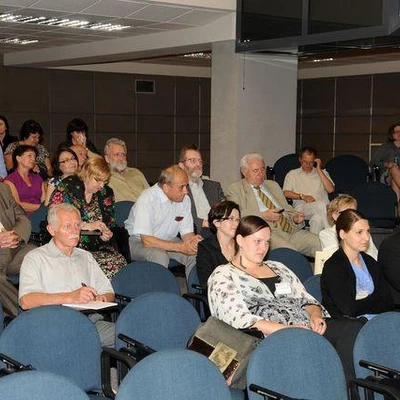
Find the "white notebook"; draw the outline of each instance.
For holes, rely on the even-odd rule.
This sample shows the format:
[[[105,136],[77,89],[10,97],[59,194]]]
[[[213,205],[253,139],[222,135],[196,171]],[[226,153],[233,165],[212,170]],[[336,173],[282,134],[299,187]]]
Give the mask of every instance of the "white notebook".
[[[66,303],[61,305],[65,306],[78,309],[84,309],[99,310],[110,307],[115,306],[117,306],[117,303],[113,302],[111,302],[89,301],[91,302],[83,303]]]

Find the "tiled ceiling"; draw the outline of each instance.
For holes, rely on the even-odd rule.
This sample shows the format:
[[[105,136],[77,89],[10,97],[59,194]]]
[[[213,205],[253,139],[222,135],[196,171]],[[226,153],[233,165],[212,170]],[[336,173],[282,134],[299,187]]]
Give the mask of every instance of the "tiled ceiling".
[[[85,20],[91,22],[100,22],[124,25],[128,25],[131,27],[120,31],[105,32],[86,29],[39,25],[28,23],[16,23],[0,22],[0,40],[17,38],[21,39],[38,40],[40,42],[29,45],[17,45],[0,43],[0,54],[90,42],[116,38],[123,38],[150,33],[181,29],[192,27],[201,26],[216,20],[233,11],[231,6],[232,2],[224,1],[230,7],[224,8],[201,7],[201,3],[210,4],[210,2],[194,1],[172,1],[168,3],[159,1],[129,0],[0,0],[0,14],[7,13],[18,15],[40,17],[38,16]],[[217,4],[224,4],[220,0]]]

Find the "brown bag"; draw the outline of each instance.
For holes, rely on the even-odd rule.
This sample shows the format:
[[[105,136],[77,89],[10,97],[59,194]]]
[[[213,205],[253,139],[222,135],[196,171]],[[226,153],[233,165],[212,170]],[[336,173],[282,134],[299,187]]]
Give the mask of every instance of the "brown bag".
[[[206,322],[199,327],[189,341],[188,348],[204,355],[212,361],[220,369],[229,385],[234,388],[246,389],[246,371],[249,358],[252,352],[261,340],[261,339],[241,331],[213,317],[209,317]]]

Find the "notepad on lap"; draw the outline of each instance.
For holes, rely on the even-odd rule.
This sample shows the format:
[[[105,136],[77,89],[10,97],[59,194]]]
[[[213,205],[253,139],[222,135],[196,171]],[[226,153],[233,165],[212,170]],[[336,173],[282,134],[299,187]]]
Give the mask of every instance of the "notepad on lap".
[[[65,306],[78,309],[84,309],[99,310],[110,307],[117,306],[117,303],[113,302],[112,302],[111,302],[89,301],[91,302],[83,303],[66,303],[61,305]]]

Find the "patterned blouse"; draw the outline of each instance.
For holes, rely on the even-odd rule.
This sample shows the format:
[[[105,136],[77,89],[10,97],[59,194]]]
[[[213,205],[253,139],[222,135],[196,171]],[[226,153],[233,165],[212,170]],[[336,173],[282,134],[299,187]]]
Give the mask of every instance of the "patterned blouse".
[[[69,203],[76,207],[81,213],[82,222],[92,222],[100,219],[110,229],[116,225],[114,201],[114,193],[110,187],[104,186],[101,190],[94,194],[90,203],[86,203],[84,191],[85,191],[84,182],[74,175],[66,178],[60,182],[51,196],[49,206],[61,203]],[[93,236],[81,235],[81,247],[89,251],[100,250],[105,244],[99,237]]]
[[[307,293],[303,285],[294,273],[280,262],[272,261],[265,262],[280,278],[280,282],[290,284],[291,294],[273,294],[265,283],[230,264],[221,265],[213,272],[208,281],[208,297],[211,314],[215,317],[238,329],[248,328],[260,320],[266,320],[287,325],[302,324],[309,327],[310,316],[304,308],[309,305],[316,305],[321,307],[324,317],[329,317],[327,311],[311,295]]]

